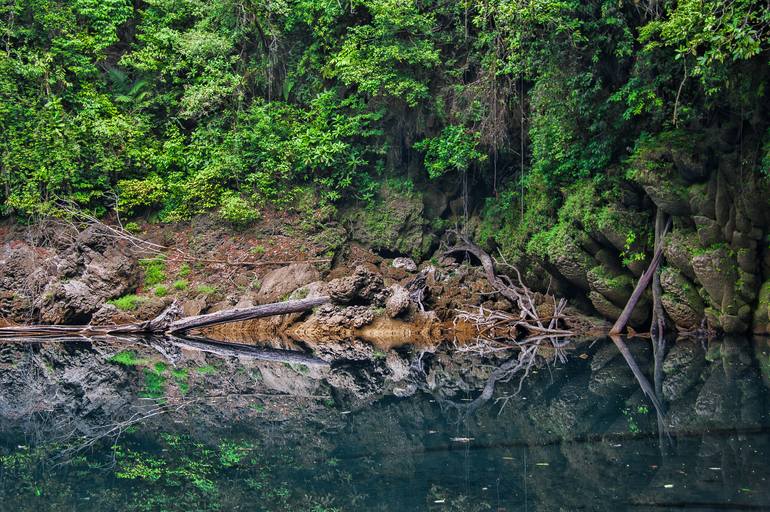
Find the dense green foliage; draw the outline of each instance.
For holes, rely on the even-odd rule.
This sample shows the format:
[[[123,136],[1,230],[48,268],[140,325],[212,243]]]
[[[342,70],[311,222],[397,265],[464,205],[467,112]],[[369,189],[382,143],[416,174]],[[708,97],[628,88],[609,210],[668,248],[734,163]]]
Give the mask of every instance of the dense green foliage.
[[[722,1],[496,0],[475,3],[434,0],[212,0],[72,0],[9,0],[0,7],[0,214],[54,213],[58,201],[72,201],[100,213],[114,206],[132,215],[158,210],[161,219],[183,218],[217,207],[225,220],[239,226],[257,219],[260,204],[291,204],[310,189],[323,204],[374,197],[381,181],[410,173],[418,188],[434,186],[429,178],[452,181],[465,173],[479,199],[495,194],[484,209],[497,225],[516,225],[496,237],[523,240],[555,222],[565,191],[586,179],[599,195],[611,193],[614,182],[624,176],[623,166],[638,138],[676,129],[697,133],[720,124],[733,124],[752,144],[744,157],[749,165],[767,172],[770,146],[766,104],[770,11],[766,2],[750,0]],[[423,162],[415,176],[413,161]]]

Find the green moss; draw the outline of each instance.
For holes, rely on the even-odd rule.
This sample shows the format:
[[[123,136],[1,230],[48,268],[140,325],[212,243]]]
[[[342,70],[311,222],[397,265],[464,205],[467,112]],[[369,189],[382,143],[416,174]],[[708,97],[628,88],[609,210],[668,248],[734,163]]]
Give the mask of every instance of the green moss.
[[[191,272],[191,268],[189,264],[185,263],[180,266],[180,267],[177,274],[178,276],[183,278],[188,276]]]
[[[180,391],[183,395],[189,393],[189,369],[185,368],[179,368],[171,370],[171,375],[178,387]]]
[[[157,285],[153,290],[154,295],[158,297],[165,297],[168,293],[168,287],[164,285]]]
[[[125,296],[115,299],[108,301],[108,303],[113,305],[117,308],[122,311],[133,311],[137,309],[138,305],[146,299],[142,297],[132,294],[130,294]]]
[[[291,293],[289,297],[292,300],[300,300],[304,299],[308,297],[310,291],[309,287],[305,286],[304,286],[300,288]]]
[[[180,280],[176,280],[173,284],[173,287],[175,290],[182,291],[186,290],[188,286],[188,281],[183,279],[178,279]]]

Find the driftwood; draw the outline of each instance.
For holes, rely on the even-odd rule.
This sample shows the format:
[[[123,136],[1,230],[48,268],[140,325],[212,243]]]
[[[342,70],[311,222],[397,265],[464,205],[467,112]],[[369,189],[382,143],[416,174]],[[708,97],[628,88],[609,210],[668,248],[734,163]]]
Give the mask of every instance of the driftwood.
[[[175,320],[179,313],[178,305],[174,304],[154,319],[146,322],[108,326],[69,326],[47,325],[17,326],[0,328],[0,339],[37,338],[79,337],[156,334],[177,335],[196,329],[232,322],[241,321],[278,315],[308,311],[320,305],[330,302],[330,297],[311,298],[222,311]]]
[[[616,335],[621,333],[625,328],[630,318],[633,311],[645,290],[650,284],[662,259],[664,246],[662,240],[669,228],[671,223],[670,218],[661,236],[661,241],[654,254],[653,259],[648,269],[644,272],[622,312],[610,331],[610,335]]]

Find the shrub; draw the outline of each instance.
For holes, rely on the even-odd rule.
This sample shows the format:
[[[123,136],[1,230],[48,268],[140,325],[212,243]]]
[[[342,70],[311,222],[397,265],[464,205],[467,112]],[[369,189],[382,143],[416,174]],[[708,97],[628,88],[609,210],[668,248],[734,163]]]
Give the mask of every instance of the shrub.
[[[254,208],[250,203],[245,200],[236,192],[229,191],[222,194],[221,204],[219,214],[223,219],[237,226],[244,226],[260,219],[261,215],[259,211]]]
[[[131,214],[144,209],[149,209],[161,205],[165,198],[165,193],[163,180],[158,175],[151,175],[144,179],[136,179],[122,180],[118,182],[119,197],[118,198],[118,210]]]
[[[250,248],[249,251],[250,254],[259,256],[263,255],[266,252],[266,248],[262,245],[258,245]]]
[[[124,225],[124,229],[130,233],[133,234],[137,234],[141,232],[141,228],[138,223],[134,222],[129,222]]]
[[[143,361],[137,357],[137,355],[134,351],[128,350],[124,350],[114,355],[108,359],[109,362],[119,364],[125,366],[135,366],[141,364]]]

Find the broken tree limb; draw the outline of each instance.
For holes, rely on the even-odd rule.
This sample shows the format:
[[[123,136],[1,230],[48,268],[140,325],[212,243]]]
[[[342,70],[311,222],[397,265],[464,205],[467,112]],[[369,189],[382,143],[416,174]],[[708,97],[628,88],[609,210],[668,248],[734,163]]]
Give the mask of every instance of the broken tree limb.
[[[228,310],[185,318],[172,322],[165,331],[170,334],[176,334],[191,330],[220,324],[278,315],[308,311],[318,306],[331,302],[331,297],[324,296],[322,297],[281,302],[246,308]]]
[[[610,331],[610,335],[616,335],[621,333],[625,328],[630,318],[633,311],[645,290],[650,284],[662,258],[664,245],[661,240],[660,246],[656,250],[651,263],[647,270],[643,274],[622,312]],[[669,218],[660,240],[664,237],[670,226],[671,221]]]

